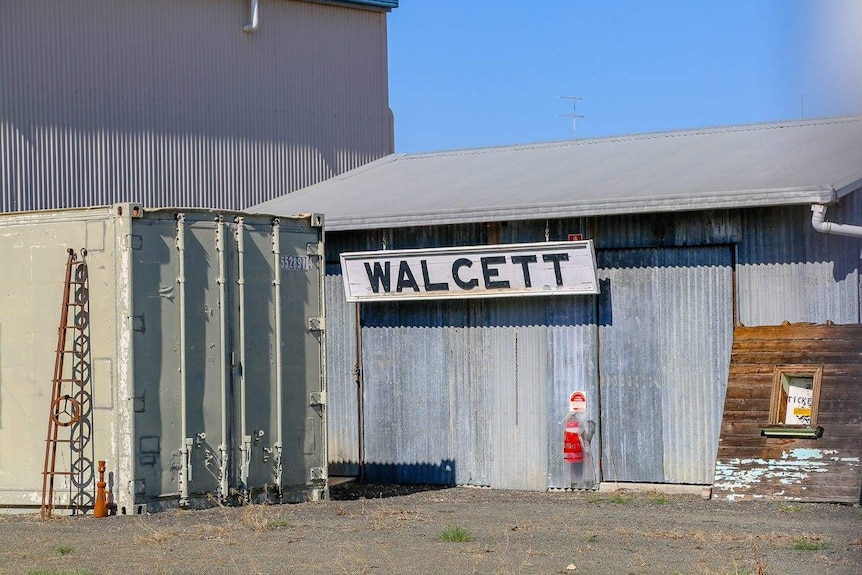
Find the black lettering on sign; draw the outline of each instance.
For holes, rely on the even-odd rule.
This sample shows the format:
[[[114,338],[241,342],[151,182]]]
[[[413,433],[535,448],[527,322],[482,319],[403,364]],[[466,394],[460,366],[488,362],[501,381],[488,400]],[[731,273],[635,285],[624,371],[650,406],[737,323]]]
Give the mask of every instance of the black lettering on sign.
[[[449,285],[447,282],[431,283],[430,281],[428,268],[426,259],[422,259],[420,262],[426,292],[437,291],[449,291]]]
[[[499,270],[489,266],[494,265],[505,264],[505,256],[494,256],[490,257],[482,257],[481,262],[483,273],[485,289],[510,288],[510,281],[502,281],[492,280],[492,278],[499,276]]]
[[[455,282],[462,290],[470,290],[478,286],[478,280],[474,278],[468,281],[464,281],[459,274],[460,270],[465,267],[470,267],[474,264],[472,261],[466,258],[459,258],[453,263],[452,270],[452,275]]]
[[[379,262],[374,262],[373,272],[369,263],[365,262],[364,265],[373,293],[379,293],[381,283],[385,293],[390,293],[390,262],[387,260],[382,268]]]
[[[529,288],[532,287],[529,269],[529,263],[537,263],[537,256],[533,255],[524,255],[520,256],[511,256],[511,262],[514,264],[521,264],[525,287]]]
[[[401,292],[406,288],[412,288],[414,292],[419,292],[420,289],[410,268],[409,264],[405,261],[401,261],[399,267],[399,272],[396,290],[399,294]]]
[[[567,253],[562,253],[558,254],[547,254],[543,255],[543,262],[553,262],[557,287],[563,287],[563,282],[560,264],[561,261],[568,261],[569,257]]]

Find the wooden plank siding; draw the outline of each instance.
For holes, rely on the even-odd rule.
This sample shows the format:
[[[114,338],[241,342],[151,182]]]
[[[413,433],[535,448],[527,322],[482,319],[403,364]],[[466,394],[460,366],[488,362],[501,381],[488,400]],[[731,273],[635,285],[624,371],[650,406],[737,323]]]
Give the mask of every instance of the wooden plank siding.
[[[754,499],[859,503],[862,496],[862,331],[862,325],[785,324],[777,326],[735,328],[728,383],[718,450],[713,495],[717,499],[739,500]],[[816,424],[824,429],[819,439],[763,437],[760,430],[769,426],[770,404],[776,365],[804,365],[823,368]]]

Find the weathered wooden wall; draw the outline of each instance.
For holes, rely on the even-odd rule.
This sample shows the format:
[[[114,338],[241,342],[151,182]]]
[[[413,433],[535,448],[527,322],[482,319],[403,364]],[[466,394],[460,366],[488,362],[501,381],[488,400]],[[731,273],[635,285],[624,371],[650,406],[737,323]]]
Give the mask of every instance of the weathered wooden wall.
[[[788,324],[783,326],[739,327],[735,331],[714,484],[714,497],[727,499],[763,499],[859,503],[862,488],[862,325],[832,325]],[[775,366],[791,364],[806,364],[823,368],[817,425],[823,428],[823,437],[816,439],[762,437],[761,429],[769,426],[770,401]]]

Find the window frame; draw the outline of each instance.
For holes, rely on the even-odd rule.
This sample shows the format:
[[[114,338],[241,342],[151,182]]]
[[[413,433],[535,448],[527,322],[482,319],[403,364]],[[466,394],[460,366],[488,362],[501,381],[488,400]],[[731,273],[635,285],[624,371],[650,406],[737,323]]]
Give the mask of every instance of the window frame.
[[[794,431],[798,431],[798,437],[820,437],[823,429],[817,426],[818,419],[823,369],[823,365],[799,364],[790,364],[788,365],[776,365],[773,374],[773,381],[771,391],[768,427],[761,430],[764,436],[794,436]],[[783,390],[783,381],[785,377],[812,377],[812,397],[810,421],[808,425],[787,424],[783,422],[782,413],[782,408],[786,409],[787,396]]]

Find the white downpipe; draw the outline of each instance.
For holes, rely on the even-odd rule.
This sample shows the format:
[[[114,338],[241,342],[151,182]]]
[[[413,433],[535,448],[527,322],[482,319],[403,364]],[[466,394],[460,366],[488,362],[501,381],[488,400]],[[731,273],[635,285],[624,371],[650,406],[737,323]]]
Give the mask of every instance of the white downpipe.
[[[812,225],[815,230],[821,233],[828,234],[840,235],[857,238],[862,238],[862,226],[843,224],[839,224],[825,221],[827,206],[820,204],[814,204],[811,206],[812,214]]]
[[[274,445],[275,455],[275,483],[280,494],[282,487],[283,464],[282,460],[283,452],[282,448],[283,442],[283,406],[282,323],[281,292],[281,269],[280,262],[281,258],[280,243],[280,222],[278,218],[274,218],[272,224],[273,281],[275,350],[276,420],[276,441]]]
[[[181,468],[179,476],[180,505],[187,505],[189,498],[189,484],[191,480],[191,459],[190,448],[191,440],[188,436],[187,429],[187,380],[186,357],[186,317],[185,284],[185,214],[179,213],[176,217],[176,248],[178,252],[178,274],[177,281],[178,285],[179,325],[179,359],[181,438]]]
[[[251,33],[257,30],[259,22],[258,11],[258,0],[249,0],[249,22],[243,26],[242,30],[247,33]]]

